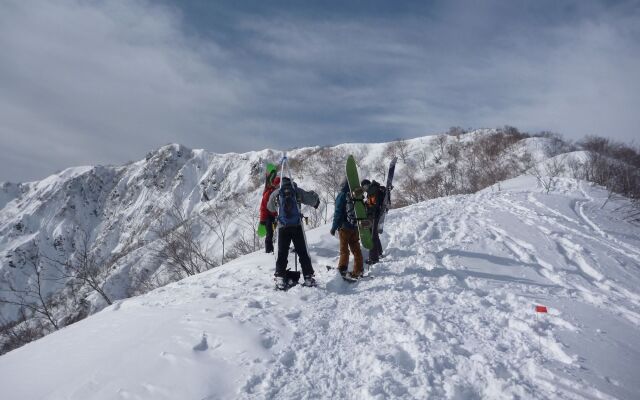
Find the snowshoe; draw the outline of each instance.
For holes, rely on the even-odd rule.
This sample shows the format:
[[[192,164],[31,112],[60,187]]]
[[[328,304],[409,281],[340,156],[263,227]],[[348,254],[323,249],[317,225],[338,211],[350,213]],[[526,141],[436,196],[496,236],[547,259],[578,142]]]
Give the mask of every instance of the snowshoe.
[[[313,287],[317,286],[317,283],[313,276],[305,276],[304,279],[304,283],[303,281],[302,286],[309,287]]]
[[[348,282],[351,283],[357,282],[362,276],[362,274],[357,274],[357,275],[352,272],[349,272],[343,276],[343,279]]]
[[[284,277],[276,277],[274,278],[275,284],[275,289],[278,290],[284,291],[288,289],[288,286],[286,281]]]

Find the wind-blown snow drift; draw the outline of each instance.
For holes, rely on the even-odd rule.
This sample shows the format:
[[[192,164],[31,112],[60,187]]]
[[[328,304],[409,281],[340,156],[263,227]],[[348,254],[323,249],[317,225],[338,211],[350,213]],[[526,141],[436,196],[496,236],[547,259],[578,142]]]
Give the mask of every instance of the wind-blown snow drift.
[[[387,257],[370,271],[374,277],[350,286],[324,267],[337,260],[337,240],[329,235],[327,225],[307,233],[310,251],[319,282],[319,288],[296,287],[285,293],[272,291],[273,255],[254,253],[207,272],[114,305],[78,323],[0,357],[0,386],[5,399],[116,399],[321,398],[349,399],[384,398],[611,398],[634,399],[640,391],[640,232],[608,209],[599,209],[607,193],[583,182],[565,179],[549,195],[537,192],[533,178],[523,177],[502,183],[500,191],[488,189],[473,195],[441,198],[390,212],[383,241]],[[549,313],[535,316],[534,305],[547,305]]]

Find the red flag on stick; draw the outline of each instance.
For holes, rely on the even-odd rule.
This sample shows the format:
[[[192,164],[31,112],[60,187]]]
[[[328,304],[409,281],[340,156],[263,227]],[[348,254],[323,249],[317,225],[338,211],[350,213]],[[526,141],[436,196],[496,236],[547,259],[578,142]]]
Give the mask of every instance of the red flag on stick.
[[[547,313],[548,311],[546,306],[538,305],[536,305],[535,310],[536,312],[541,313]]]

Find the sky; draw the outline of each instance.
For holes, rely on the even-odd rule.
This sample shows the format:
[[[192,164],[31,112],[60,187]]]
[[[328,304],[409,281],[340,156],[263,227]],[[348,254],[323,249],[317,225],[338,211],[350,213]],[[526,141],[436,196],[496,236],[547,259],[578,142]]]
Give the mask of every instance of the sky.
[[[550,0],[522,1],[318,1],[92,0],[0,0],[0,181],[18,182],[40,179],[62,169],[78,165],[115,164],[142,159],[149,151],[171,142],[219,153],[355,142],[377,142],[442,133],[452,126],[471,128],[514,126],[525,132],[554,131],[574,141],[588,135],[598,135],[629,143],[636,140],[640,117],[640,1]]]

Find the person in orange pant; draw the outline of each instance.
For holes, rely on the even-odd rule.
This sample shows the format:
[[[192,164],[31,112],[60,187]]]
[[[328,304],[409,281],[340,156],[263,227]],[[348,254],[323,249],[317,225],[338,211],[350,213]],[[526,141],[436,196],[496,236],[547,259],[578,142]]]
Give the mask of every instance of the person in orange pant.
[[[340,273],[345,279],[354,280],[360,278],[363,272],[363,261],[353,201],[351,197],[349,186],[345,179],[342,188],[336,198],[334,215],[332,227],[330,232],[333,237],[339,231],[340,249],[340,255],[338,263],[338,269]],[[350,250],[354,257],[353,269],[351,273],[347,273],[350,254]]]

